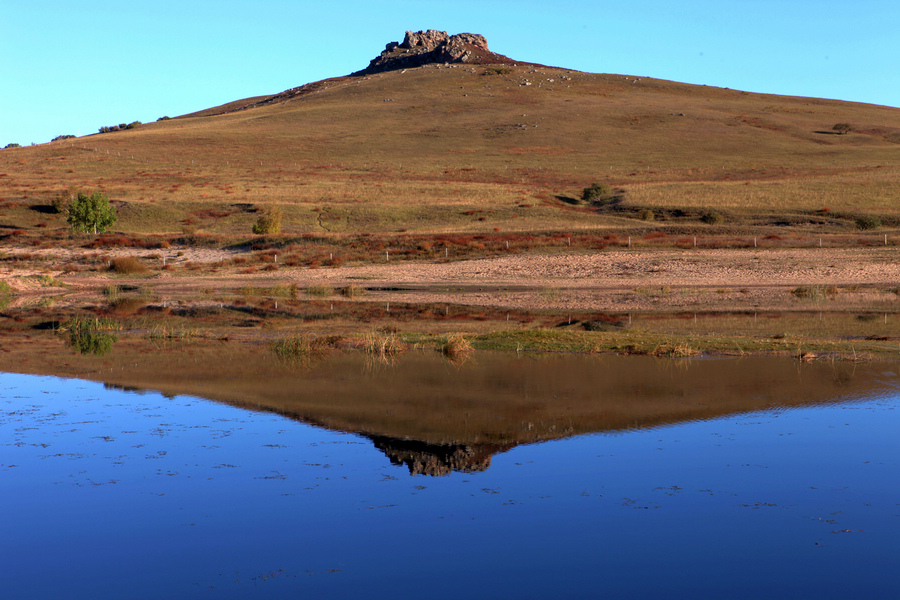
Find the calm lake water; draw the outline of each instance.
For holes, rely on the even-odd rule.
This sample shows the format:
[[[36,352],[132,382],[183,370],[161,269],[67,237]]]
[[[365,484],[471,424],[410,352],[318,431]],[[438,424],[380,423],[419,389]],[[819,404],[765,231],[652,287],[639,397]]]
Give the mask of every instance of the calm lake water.
[[[351,355],[300,368],[213,350],[145,358],[166,362],[159,379],[119,366],[90,374],[92,380],[0,373],[0,586],[4,598],[142,598],[423,597],[834,598],[896,598],[900,593],[900,381],[898,364],[808,364],[776,359],[678,361],[631,357],[523,357],[483,354],[459,366],[432,355],[410,354],[392,365],[373,365]]]

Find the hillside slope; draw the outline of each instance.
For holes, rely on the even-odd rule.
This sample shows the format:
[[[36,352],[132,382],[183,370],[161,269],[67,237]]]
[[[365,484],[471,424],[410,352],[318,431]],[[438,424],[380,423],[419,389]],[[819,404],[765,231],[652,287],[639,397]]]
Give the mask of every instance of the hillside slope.
[[[48,220],[40,211],[15,213],[16,207],[48,204],[54,194],[69,186],[103,190],[123,207],[119,228],[131,231],[178,232],[186,218],[207,231],[247,231],[253,215],[233,207],[279,203],[285,208],[288,231],[486,231],[498,227],[506,229],[629,227],[640,209],[655,211],[657,221],[670,215],[717,209],[742,220],[745,215],[810,215],[819,212],[877,213],[890,224],[900,209],[900,109],[830,100],[766,95],[622,75],[596,74],[511,62],[503,64],[427,64],[418,67],[335,78],[133,129],[0,152],[0,196],[16,219],[0,225],[28,228]],[[598,180],[620,191],[613,211],[573,205],[582,188]],[[850,123],[852,132],[840,136],[831,129],[837,123]]]

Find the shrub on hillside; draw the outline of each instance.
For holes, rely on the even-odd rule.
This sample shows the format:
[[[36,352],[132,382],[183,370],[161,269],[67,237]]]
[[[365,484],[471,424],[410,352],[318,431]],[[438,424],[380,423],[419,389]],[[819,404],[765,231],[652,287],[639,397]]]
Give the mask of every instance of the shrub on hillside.
[[[20,146],[20,144],[16,143],[10,143],[6,145],[5,148],[19,148]]]
[[[724,217],[720,213],[716,212],[708,212],[701,215],[700,219],[703,223],[710,224],[718,224],[724,221]]]
[[[53,142],[62,140],[75,138],[76,136],[68,134],[64,134],[66,135],[60,135],[52,139]]]
[[[489,75],[503,75],[512,73],[512,69],[505,67],[489,67],[481,74],[486,76]]]
[[[125,130],[134,128],[143,124],[139,121],[135,121],[130,123],[121,123],[117,125],[109,126],[104,126],[99,128],[99,133],[106,133]]]
[[[875,229],[879,228],[882,224],[881,220],[878,217],[870,215],[862,215],[864,216],[857,217],[855,221],[857,228],[861,230],[868,230]]]
[[[833,126],[832,130],[836,132],[836,133],[840,135],[844,135],[852,131],[852,126],[847,123],[838,123]]]
[[[652,221],[655,219],[655,215],[652,210],[648,209],[643,209],[638,212],[638,216],[641,220],[646,221]]]
[[[584,202],[597,206],[602,206],[612,201],[615,197],[615,192],[608,184],[602,183],[594,183],[583,190],[581,198]]]
[[[254,225],[252,230],[254,234],[264,235],[267,234],[277,234],[281,232],[282,216],[282,209],[278,206],[272,206],[267,209]]]
[[[65,190],[58,193],[51,201],[51,205],[57,214],[65,213],[70,205],[78,198],[79,190],[73,186],[71,186]]]

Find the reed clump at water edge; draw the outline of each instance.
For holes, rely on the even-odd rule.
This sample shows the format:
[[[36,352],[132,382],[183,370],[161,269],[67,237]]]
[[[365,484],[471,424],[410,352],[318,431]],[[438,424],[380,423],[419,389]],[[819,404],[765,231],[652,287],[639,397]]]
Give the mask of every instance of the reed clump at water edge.
[[[363,343],[363,348],[366,354],[378,358],[387,358],[394,357],[408,350],[407,346],[402,339],[397,333],[386,333],[370,332],[365,335]]]
[[[451,358],[459,357],[475,350],[466,336],[460,333],[447,335],[447,337],[441,346],[441,352],[445,355]]]

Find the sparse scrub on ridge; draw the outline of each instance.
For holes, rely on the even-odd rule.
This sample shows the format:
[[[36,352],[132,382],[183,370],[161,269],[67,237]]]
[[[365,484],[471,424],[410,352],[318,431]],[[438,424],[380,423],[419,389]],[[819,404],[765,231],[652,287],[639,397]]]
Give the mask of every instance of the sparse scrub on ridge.
[[[135,128],[143,124],[139,121],[134,121],[130,123],[122,123],[117,125],[109,126],[103,126],[98,129],[98,133],[108,133],[117,131],[121,131]]]

